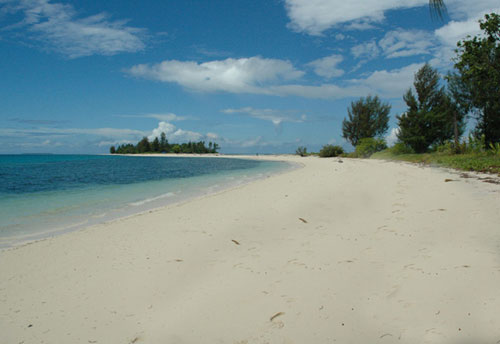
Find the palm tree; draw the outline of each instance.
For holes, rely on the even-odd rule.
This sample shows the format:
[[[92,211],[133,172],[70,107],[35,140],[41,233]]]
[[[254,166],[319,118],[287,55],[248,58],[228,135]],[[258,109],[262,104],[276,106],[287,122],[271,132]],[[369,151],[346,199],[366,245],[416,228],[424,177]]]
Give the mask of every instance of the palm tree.
[[[443,19],[443,17],[446,13],[446,7],[443,0],[429,0],[429,5],[431,10],[431,14],[434,16],[436,16],[440,19]]]

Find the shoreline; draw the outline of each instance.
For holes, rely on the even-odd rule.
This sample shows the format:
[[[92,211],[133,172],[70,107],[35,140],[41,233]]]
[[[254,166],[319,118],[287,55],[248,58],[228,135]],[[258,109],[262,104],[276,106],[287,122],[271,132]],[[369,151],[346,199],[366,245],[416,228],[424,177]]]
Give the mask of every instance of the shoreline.
[[[377,160],[327,159],[287,156],[281,158],[302,163],[303,167],[218,193],[48,239],[0,253],[0,340],[10,343],[60,342],[83,343],[309,343],[353,342],[456,343],[460,341],[495,342],[499,339],[500,277],[500,186],[462,177],[451,171]]]
[[[123,209],[111,209],[114,215],[92,216],[90,222],[74,222],[58,225],[58,227],[44,229],[44,230],[12,237],[0,238],[0,242],[5,242],[4,246],[0,246],[0,252],[6,250],[12,249],[77,231],[85,230],[90,227],[109,224],[115,221],[159,210],[165,207],[173,206],[177,204],[182,204],[198,198],[202,198],[246,185],[260,179],[264,179],[274,175],[278,175],[302,167],[300,163],[292,162],[288,162],[279,158],[279,156],[270,156],[264,159],[257,157],[251,155],[248,159],[247,156],[210,154],[175,154],[114,154],[118,156],[145,157],[180,158],[190,157],[193,158],[217,158],[240,159],[267,161],[273,161],[286,163],[290,166],[277,171],[267,172],[263,175],[259,172],[242,180],[235,182],[226,181],[226,182],[214,189],[201,189],[191,195],[192,190],[185,195],[170,198],[171,191],[164,195],[156,196],[157,200],[150,201],[149,198],[133,203],[134,206],[141,206],[136,209],[130,208],[127,212]],[[160,204],[157,199],[166,199]]]

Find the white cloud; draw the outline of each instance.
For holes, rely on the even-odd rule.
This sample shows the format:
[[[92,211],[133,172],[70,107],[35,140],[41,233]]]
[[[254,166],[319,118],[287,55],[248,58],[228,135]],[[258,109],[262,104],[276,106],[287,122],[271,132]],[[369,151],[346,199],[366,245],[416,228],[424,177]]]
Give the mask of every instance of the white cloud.
[[[436,43],[432,34],[428,32],[420,30],[396,30],[385,33],[387,34],[377,43],[382,50],[384,55],[389,58],[405,57],[417,55],[423,55],[430,54],[436,44]]]
[[[315,60],[307,64],[307,66],[312,67],[317,75],[322,76],[326,78],[331,78],[338,77],[344,74],[344,70],[337,68],[337,65],[343,61],[343,57],[340,55],[332,55],[326,57]]]
[[[399,133],[399,127],[395,128],[392,128],[389,133],[385,138],[386,142],[388,146],[393,146],[398,140],[397,136]]]
[[[333,84],[323,84],[318,86],[302,85],[290,84],[292,85],[285,85],[272,87],[270,90],[273,94],[283,96],[297,96],[306,98],[323,99],[330,99],[330,100],[361,96],[370,92],[371,90],[363,85],[349,86],[341,86]]]
[[[366,79],[354,79],[350,81],[351,83],[364,86],[372,91],[367,93],[379,94],[383,97],[392,98],[400,98],[404,93],[412,84],[414,79],[414,75],[416,71],[424,65],[419,63],[406,66],[402,68],[391,70],[379,70],[372,72]]]
[[[143,64],[134,66],[127,71],[133,76],[166,82],[173,82],[191,90],[209,92],[223,91],[234,93],[248,93],[263,94],[267,93],[265,86],[285,80],[299,79],[304,73],[294,68],[289,61],[274,59],[266,59],[258,57],[236,59],[230,58],[223,60],[218,60],[201,63],[190,61],[167,60],[157,64],[149,65]]]
[[[387,32],[384,37],[377,42],[373,40],[351,47],[351,54],[355,57],[370,60],[382,55],[388,58],[409,57],[407,56],[424,55],[430,54],[435,50],[437,42],[432,33],[420,30],[400,30],[402,29]]]
[[[239,144],[240,147],[246,148],[260,146],[264,146],[270,144],[262,140],[264,139],[260,136],[252,139],[249,139],[240,143]]]
[[[297,116],[290,113],[291,112],[286,113],[282,111],[271,109],[257,109],[250,107],[244,107],[246,108],[235,109],[231,109],[231,108],[223,110],[222,112],[228,114],[235,114],[235,113],[247,115],[251,117],[256,118],[263,120],[272,122],[278,132],[281,132],[281,124],[285,122],[300,123],[304,122],[307,118],[307,115],[303,114],[301,116]]]
[[[352,47],[351,49],[351,53],[354,57],[359,58],[365,58],[372,59],[378,56],[380,52],[379,48],[376,42],[374,41],[369,41],[371,42],[366,42]]]
[[[138,28],[127,26],[125,21],[112,21],[108,19],[107,15],[102,13],[78,19],[78,14],[70,4],[52,3],[48,0],[24,0],[20,1],[6,0],[2,1],[9,6],[9,12],[23,12],[24,16],[22,22],[12,25],[8,29],[12,30],[25,27],[33,34],[32,38],[47,43],[51,49],[73,58],[97,54],[104,55],[112,55],[122,52],[135,52],[145,48],[143,37],[146,30]]]
[[[285,4],[288,15],[291,21],[289,26],[296,31],[303,32],[313,35],[318,35],[330,28],[345,23],[352,23],[354,29],[362,29],[370,27],[370,23],[381,21],[384,17],[384,12],[391,9],[404,8],[408,8],[417,6],[428,5],[428,0],[379,0],[375,1],[357,0],[285,0]]]
[[[451,21],[442,27],[434,31],[434,35],[440,44],[440,48],[436,51],[434,59],[430,61],[434,66],[443,67],[449,67],[452,63],[451,59],[456,56],[455,51],[457,42],[466,39],[468,35],[470,37],[483,34],[479,27],[479,20],[484,19],[484,14],[493,12],[500,13],[500,9],[498,0],[482,0],[475,2],[469,2],[462,0],[457,0],[450,3],[449,9],[451,13],[462,18]]]
[[[189,116],[180,116],[173,113],[151,113],[149,114],[127,115],[116,115],[116,117],[135,118],[153,118],[162,121],[170,122],[173,121],[177,121],[192,120],[196,118]]]
[[[458,20],[463,20],[469,18],[476,18],[483,17],[485,13],[489,13],[494,12],[498,13],[500,8],[498,0],[477,0],[473,1],[465,0],[449,0],[446,4],[449,12],[451,16]]]
[[[365,78],[346,80],[347,85],[341,86],[334,84],[323,84],[318,86],[298,85],[287,85],[277,86],[272,88],[273,93],[277,95],[288,96],[299,96],[307,98],[330,99],[339,99],[365,96],[369,94],[377,94],[386,98],[400,98],[408,88],[412,86],[415,72],[424,65],[419,63],[406,66],[401,68],[389,70],[377,70],[371,73]]]
[[[173,143],[181,143],[191,141],[195,142],[205,140],[216,140],[219,138],[217,134],[209,133],[204,135],[200,133],[181,129],[168,122],[160,121],[157,128],[153,129],[151,133],[148,137],[150,141],[154,140],[156,137],[160,137],[162,132],[166,133],[166,138]]]
[[[42,136],[61,136],[84,135],[102,136],[103,137],[119,138],[125,136],[130,136],[137,137],[145,134],[144,131],[130,129],[108,128],[50,128],[43,127],[39,128],[32,128],[28,129],[22,128],[0,128],[0,136],[20,137],[18,136],[26,137],[33,136],[31,137]]]
[[[109,147],[114,145],[133,144],[135,145],[137,142],[137,140],[131,141],[133,140],[104,140],[106,141],[101,141],[97,143],[97,146],[100,147]]]

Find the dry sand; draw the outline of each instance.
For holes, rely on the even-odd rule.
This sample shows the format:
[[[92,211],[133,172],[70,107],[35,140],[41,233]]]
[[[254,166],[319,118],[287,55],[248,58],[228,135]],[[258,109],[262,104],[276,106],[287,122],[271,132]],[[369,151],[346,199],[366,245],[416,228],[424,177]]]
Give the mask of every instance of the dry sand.
[[[152,343],[364,343],[497,343],[500,339],[500,185],[462,178],[455,172],[400,163],[365,160],[280,157],[305,164],[303,168],[255,182],[235,189],[8,250],[0,253],[0,343]]]

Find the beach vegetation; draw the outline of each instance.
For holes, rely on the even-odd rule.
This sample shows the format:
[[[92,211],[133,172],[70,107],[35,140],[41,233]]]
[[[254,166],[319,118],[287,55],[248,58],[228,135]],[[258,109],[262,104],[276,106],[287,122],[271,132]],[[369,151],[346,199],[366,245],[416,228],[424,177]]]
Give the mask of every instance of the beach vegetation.
[[[134,154],[141,153],[139,154],[156,153],[175,153],[198,154],[217,153],[221,146],[214,142],[208,142],[208,147],[204,141],[194,142],[190,142],[179,144],[178,143],[170,144],[167,139],[165,133],[161,133],[160,138],[155,137],[151,143],[148,138],[144,137],[135,145],[129,143],[117,146],[118,147],[113,146],[109,149],[111,154]]]
[[[320,158],[321,157],[335,157],[340,156],[344,154],[344,150],[341,146],[328,144],[322,147],[319,153]]]
[[[307,150],[307,148],[303,146],[299,146],[296,151],[295,154],[300,156],[303,157],[308,155]]]
[[[347,109],[348,113],[348,118],[343,119],[342,128],[342,137],[349,141],[353,146],[357,146],[360,140],[366,138],[383,137],[388,129],[389,115],[391,108],[390,104],[381,102],[378,96],[367,96],[351,103],[350,108]]]
[[[474,135],[478,137],[484,134],[486,146],[500,142],[500,15],[492,13],[485,15],[484,20],[480,20],[479,24],[482,34],[458,42],[456,51],[455,64],[456,73],[450,75],[449,81],[455,88],[463,106],[473,113],[477,122]]]
[[[466,153],[460,154],[438,151],[418,154],[414,153],[410,153],[396,154],[392,148],[390,148],[383,151],[375,153],[370,157],[373,159],[378,159],[403,161],[428,165],[452,168],[467,171],[474,171],[488,173],[495,173],[500,175],[500,154],[496,154],[490,149],[481,153]]]
[[[414,85],[416,96],[410,88],[403,97],[408,108],[406,112],[396,117],[398,121],[399,130],[397,136],[400,142],[410,147],[417,153],[423,153],[427,151],[431,145],[437,145],[442,144],[452,138],[458,139],[464,128],[465,113],[461,109],[453,100],[446,91],[444,87],[440,85],[440,76],[436,69],[432,68],[429,64],[425,64],[415,75]]]
[[[387,148],[387,145],[384,139],[380,138],[365,138],[360,140],[358,144],[355,148],[355,151],[349,156],[359,158],[368,158],[373,154],[377,152],[381,151]]]

